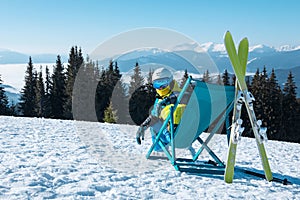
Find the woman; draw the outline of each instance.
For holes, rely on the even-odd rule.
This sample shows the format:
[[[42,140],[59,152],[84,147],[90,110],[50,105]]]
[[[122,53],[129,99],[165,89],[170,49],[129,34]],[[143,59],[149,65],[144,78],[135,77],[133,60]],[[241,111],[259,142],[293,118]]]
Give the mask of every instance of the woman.
[[[152,110],[150,115],[141,125],[136,135],[137,143],[141,145],[141,138],[144,139],[144,133],[146,129],[150,127],[150,131],[152,136],[152,141],[154,142],[157,134],[162,126],[164,121],[170,113],[170,106],[174,105],[181,90],[179,87],[177,82],[173,79],[173,75],[168,69],[164,68],[158,68],[153,72],[152,79],[153,86],[156,90],[156,99]],[[174,112],[174,128],[176,128],[179,123],[184,110],[186,105],[184,104],[179,104]],[[164,145],[167,145],[170,141],[170,135],[169,128],[166,128],[163,132],[161,136],[161,140]],[[161,146],[157,144],[154,149],[156,151],[162,151]]]

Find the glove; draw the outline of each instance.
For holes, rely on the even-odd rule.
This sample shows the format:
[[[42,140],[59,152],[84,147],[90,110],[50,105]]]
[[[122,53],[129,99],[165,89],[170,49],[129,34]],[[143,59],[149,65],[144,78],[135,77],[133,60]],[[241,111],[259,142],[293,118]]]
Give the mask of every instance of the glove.
[[[140,126],[136,134],[136,140],[139,145],[141,144],[141,137],[143,141],[144,139],[144,133],[147,127],[143,126]]]

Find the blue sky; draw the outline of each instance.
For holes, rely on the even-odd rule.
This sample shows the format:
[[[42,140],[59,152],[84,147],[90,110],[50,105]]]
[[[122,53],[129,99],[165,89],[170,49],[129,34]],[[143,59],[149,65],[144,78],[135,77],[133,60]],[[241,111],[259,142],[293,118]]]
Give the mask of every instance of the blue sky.
[[[213,42],[222,43],[225,31],[230,30],[236,41],[247,35],[251,45],[262,44],[278,47],[282,45],[300,45],[300,24],[299,19],[300,1],[296,0],[218,0],[172,0],[153,0],[149,1],[137,0],[109,0],[25,0],[0,0],[0,48],[8,49],[30,54],[43,53],[68,54],[71,46],[76,45],[81,46],[85,53],[91,53],[99,44],[117,34],[133,29],[147,27],[160,27],[175,30],[188,36],[200,43]]]

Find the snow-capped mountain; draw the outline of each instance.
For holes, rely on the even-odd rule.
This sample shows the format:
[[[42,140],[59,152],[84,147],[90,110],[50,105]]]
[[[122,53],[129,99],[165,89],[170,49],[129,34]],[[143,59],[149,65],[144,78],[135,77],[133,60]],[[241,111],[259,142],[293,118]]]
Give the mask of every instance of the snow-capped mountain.
[[[169,51],[153,48],[155,49],[142,49],[133,51],[113,58],[113,60],[118,62],[119,69],[123,72],[127,72],[133,69],[137,62],[142,69],[143,70],[147,71],[150,69],[154,69],[160,66],[163,66],[171,68],[175,70],[182,70],[186,69],[191,72],[198,72],[193,66],[194,65],[185,58],[188,56],[193,56],[197,60],[202,53],[197,52],[189,50],[179,51]],[[107,60],[98,61],[100,65],[107,66]],[[191,61],[194,62],[195,60]]]
[[[202,52],[219,52],[221,53],[226,52],[225,45],[222,43],[218,43],[208,42],[206,43],[199,44],[195,43],[191,43],[183,44],[176,46],[171,50],[175,51],[188,50],[192,50]],[[259,45],[254,45],[249,47],[249,52],[263,53],[276,52],[294,51],[300,49],[300,44],[299,46],[283,45],[279,47],[268,46],[263,44],[257,44]]]
[[[173,51],[177,51],[190,50],[198,52],[213,52],[226,53],[225,45],[222,43],[218,43],[208,42],[206,43],[199,44],[195,43],[187,43],[175,46],[172,50]],[[262,44],[257,44],[259,45],[250,46],[249,48],[249,52],[256,53],[262,53],[281,52],[300,50],[300,45],[296,46],[284,45],[277,48],[275,47],[269,46]]]
[[[202,44],[190,43],[177,45],[169,50],[165,50],[154,48],[139,49],[113,58],[117,62],[121,72],[123,73],[123,80],[127,81],[137,61],[146,76],[149,69],[153,69],[163,66],[171,68],[175,72],[177,77],[182,77],[184,70],[188,69],[188,73],[200,76],[208,69],[210,73],[217,74],[224,72],[225,69],[232,73],[232,67],[225,50],[224,44],[218,44],[210,42]],[[249,55],[247,71],[254,74],[258,68],[261,72],[265,65],[269,74],[274,67],[278,79],[278,83],[282,86],[286,81],[289,71],[293,73],[297,87],[297,95],[300,96],[300,46],[283,46],[279,48],[270,47],[265,45],[257,45],[249,47]],[[9,85],[20,90],[23,86],[25,71],[29,55],[2,49],[0,51],[0,73],[5,84]],[[57,55],[47,54],[32,56],[34,64],[38,63],[43,60],[47,60],[54,64]],[[100,67],[107,67],[111,58],[98,61]],[[12,75],[5,76],[14,66],[13,85],[11,80],[5,79],[11,79]],[[13,102],[16,98],[15,93],[8,93],[8,96],[13,96]],[[4,63],[19,63],[17,62],[25,63],[17,65],[15,64],[1,64]],[[62,61],[66,63],[68,59],[66,55]],[[15,74],[16,71],[21,74]]]
[[[226,68],[231,69],[230,63],[227,56],[224,44],[220,44],[211,42],[201,44],[193,43],[180,44],[167,51],[155,48],[141,49],[126,53],[126,54],[118,56],[117,61],[121,63],[120,68],[123,72],[133,67],[136,61],[142,64],[151,63],[159,63],[171,66],[176,69],[180,66],[183,68],[189,68],[189,64],[179,57],[184,55],[190,58],[199,58],[201,59],[208,54],[222,72]],[[256,71],[257,67],[261,69],[265,66],[268,68],[281,69],[288,69],[300,66],[300,46],[294,46],[284,45],[277,48],[264,45],[257,45],[249,47],[249,56],[248,71]],[[29,55],[5,49],[0,49],[0,64],[4,64],[27,63],[28,61]],[[38,55],[31,55],[34,63],[54,63],[56,59],[57,55],[53,54],[40,54]],[[68,58],[66,55],[62,55],[62,61],[67,62]],[[106,65],[108,60],[112,58],[108,58],[101,63],[100,64]]]
[[[284,46],[280,46],[280,47],[276,49],[279,51],[292,51],[299,50],[300,49],[300,45],[298,46],[282,45]]]
[[[171,68],[177,72],[177,76],[183,75],[184,70],[187,69],[189,73],[201,75],[208,69],[210,73],[216,74],[221,73],[226,69],[230,72],[233,73],[232,67],[223,44],[217,44],[209,42],[199,45],[195,43],[182,44],[174,47],[171,51],[165,51],[157,49],[141,49],[127,53],[127,54],[119,56],[116,60],[121,71],[127,73],[123,78],[125,79],[129,77],[127,72],[133,69],[137,61],[143,70],[146,72],[151,68],[152,70],[160,66],[166,66]],[[298,86],[297,91],[298,96],[300,96],[300,49],[285,46],[285,48],[277,49],[276,48],[264,45],[256,45],[249,48],[249,56],[247,70],[249,74],[254,74],[258,68],[261,72],[264,67],[266,67],[269,74],[274,67],[278,79],[278,83],[282,86],[286,82],[288,74],[291,70],[295,78],[296,85]]]
[[[221,54],[226,53],[226,50],[224,44],[219,44],[215,43],[209,42],[208,43],[204,43],[200,45],[201,48],[207,52],[220,52]]]
[[[213,52],[226,53],[226,50],[224,44],[219,44],[211,42],[207,42],[207,43],[200,44],[196,43],[187,43],[178,45],[172,48],[171,51],[176,51],[174,52],[183,51],[193,51],[202,53]]]
[[[276,51],[276,49],[275,48],[264,45],[257,45],[249,47],[249,52],[252,53],[272,53]]]
[[[154,49],[141,49],[137,51],[133,51],[121,56],[116,59],[120,64],[121,71],[128,71],[128,69],[132,68],[137,61],[141,65],[149,63],[158,63],[169,66],[177,70],[188,68],[191,68],[194,63],[201,65],[200,70],[204,70],[209,69],[211,65],[215,64],[218,67],[219,71],[224,71],[225,68],[231,71],[231,65],[225,49],[224,44],[218,44],[210,42],[198,45],[200,44],[193,43],[177,45],[169,51],[165,51]],[[289,69],[300,66],[300,47],[294,47],[284,46],[277,48],[264,45],[256,45],[249,48],[249,54],[248,71],[254,72],[258,69],[262,70],[265,65],[270,72],[272,68],[277,69]],[[213,64],[209,61],[210,58],[213,62]]]

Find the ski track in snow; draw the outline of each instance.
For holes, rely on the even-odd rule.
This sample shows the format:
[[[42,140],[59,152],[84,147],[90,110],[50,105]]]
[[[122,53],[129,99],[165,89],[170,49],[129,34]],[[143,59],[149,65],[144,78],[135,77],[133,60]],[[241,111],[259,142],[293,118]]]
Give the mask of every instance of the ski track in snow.
[[[274,182],[268,182],[262,179],[236,172],[233,184],[226,184],[223,180],[223,176],[203,175],[193,175],[177,172],[166,159],[147,160],[145,156],[151,144],[150,134],[146,131],[146,137],[141,146],[135,143],[135,133],[138,127],[127,125],[114,125],[102,123],[83,122],[33,118],[21,118],[0,116],[0,199],[300,199],[300,178],[299,174],[300,156],[300,144],[272,141],[265,144],[274,177],[284,177],[295,184],[289,186]],[[254,139],[243,138],[238,146],[236,164],[245,168],[262,172],[260,160]],[[227,152],[226,135],[215,135],[209,145],[222,160],[226,160]],[[177,155],[189,157],[189,153],[185,150],[179,150]],[[206,152],[199,159],[210,159]]]

